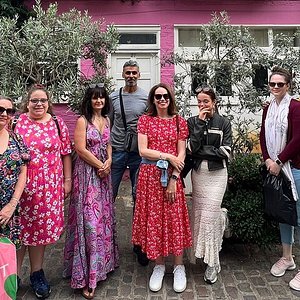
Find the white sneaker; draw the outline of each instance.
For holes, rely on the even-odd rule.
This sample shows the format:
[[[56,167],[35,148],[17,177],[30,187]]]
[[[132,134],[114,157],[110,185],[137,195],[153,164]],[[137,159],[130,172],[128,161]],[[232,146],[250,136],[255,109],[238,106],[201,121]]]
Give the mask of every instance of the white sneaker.
[[[162,287],[163,278],[165,273],[165,265],[156,265],[153,270],[152,274],[149,281],[149,287],[151,291],[155,292],[159,291]]]
[[[183,265],[178,265],[174,268],[173,275],[174,273],[174,277],[173,288],[175,292],[180,293],[184,291],[186,289],[187,283],[185,270],[185,266]]]
[[[281,257],[272,267],[270,271],[270,272],[273,276],[280,277],[284,275],[287,270],[293,270],[297,267],[296,266],[293,259],[291,260],[286,259],[285,257]]]

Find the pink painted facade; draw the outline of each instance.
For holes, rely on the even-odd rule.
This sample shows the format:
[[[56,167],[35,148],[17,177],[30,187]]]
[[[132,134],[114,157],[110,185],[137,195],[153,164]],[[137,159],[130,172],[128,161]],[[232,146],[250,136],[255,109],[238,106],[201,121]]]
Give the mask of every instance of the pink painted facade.
[[[227,11],[230,17],[231,24],[257,25],[300,25],[300,0],[285,0],[281,1],[271,0],[232,0],[228,1],[220,0],[212,0],[208,1],[198,0],[147,0],[133,1],[111,0],[57,0],[61,12],[66,11],[74,7],[79,10],[88,10],[90,15],[95,19],[104,18],[108,24],[112,23],[116,25],[160,25],[161,29],[160,38],[160,52],[165,53],[174,49],[174,25],[190,25],[204,24],[210,21],[212,12]],[[161,81],[167,81],[174,73],[174,66],[168,66],[161,69]],[[87,73],[91,72],[90,64],[82,66],[83,71]],[[52,1],[42,0],[43,6],[47,7]],[[32,5],[35,1],[27,1],[28,6]]]
[[[88,10],[90,15],[95,19],[104,18],[108,24],[112,23],[119,26],[126,25],[141,26],[145,25],[160,26],[160,47],[159,52],[160,56],[176,48],[175,41],[175,26],[186,25],[198,25],[208,23],[211,19],[212,12],[226,11],[230,17],[231,24],[258,25],[288,25],[295,26],[300,25],[300,1],[296,0],[285,0],[281,1],[271,0],[231,0],[227,1],[221,0],[212,0],[208,1],[198,0],[128,0],[56,0],[59,6],[59,11],[64,12],[74,7],[79,10],[83,11]],[[161,67],[160,72],[160,81],[169,83],[174,74],[174,65]],[[88,62],[82,63],[82,69],[86,74],[90,74],[93,70]],[[52,1],[42,0],[42,6],[47,7]],[[31,0],[26,2],[29,7],[35,2]],[[60,106],[59,111],[64,110]]]

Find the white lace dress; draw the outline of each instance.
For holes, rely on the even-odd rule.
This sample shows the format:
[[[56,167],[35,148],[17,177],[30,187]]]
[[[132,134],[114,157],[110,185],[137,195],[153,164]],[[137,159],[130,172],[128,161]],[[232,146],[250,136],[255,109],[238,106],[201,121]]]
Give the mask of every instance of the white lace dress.
[[[221,169],[222,170],[208,171],[207,162],[203,161],[197,171],[192,171],[192,184],[193,188],[192,203],[192,214],[191,218],[192,222],[193,246],[193,249],[191,257],[191,262],[195,262],[195,258],[203,258],[205,263],[212,267],[219,267],[220,272],[219,251],[221,250],[226,221],[225,216],[221,209],[222,200],[226,189],[227,181],[227,168]]]

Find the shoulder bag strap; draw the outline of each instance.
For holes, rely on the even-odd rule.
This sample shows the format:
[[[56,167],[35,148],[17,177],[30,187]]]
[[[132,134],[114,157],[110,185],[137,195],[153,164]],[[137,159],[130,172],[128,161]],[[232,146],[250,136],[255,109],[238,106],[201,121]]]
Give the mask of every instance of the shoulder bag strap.
[[[124,108],[122,94],[122,88],[120,88],[119,93],[120,106],[121,110],[122,118],[125,131],[127,130],[127,125],[126,121]]]
[[[54,121],[56,125],[58,132],[59,137],[61,137],[61,132],[58,120],[56,116],[56,114],[55,116],[53,113],[52,118]]]

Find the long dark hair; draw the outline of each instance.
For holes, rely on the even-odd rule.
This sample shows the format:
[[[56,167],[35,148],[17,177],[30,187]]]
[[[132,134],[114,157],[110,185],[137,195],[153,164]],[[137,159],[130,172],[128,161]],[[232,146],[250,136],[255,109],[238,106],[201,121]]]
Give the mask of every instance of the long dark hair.
[[[92,100],[94,98],[105,98],[105,102],[104,106],[101,111],[101,115],[105,117],[109,113],[110,109],[109,96],[104,86],[100,85],[90,85],[86,90],[81,105],[80,112],[91,124],[93,115]]]
[[[47,112],[52,115],[53,115],[52,105],[51,98],[49,93],[46,89],[42,84],[33,84],[29,89],[26,96],[24,98],[21,109],[23,113],[29,112],[27,106],[29,102],[30,96],[31,98],[32,93],[38,90],[44,91],[46,95],[48,100],[48,108]]]
[[[157,111],[156,107],[154,103],[154,98],[155,92],[158,88],[162,87],[162,88],[166,89],[169,96],[169,103],[168,110],[168,114],[172,116],[177,114],[177,110],[175,102],[175,98],[174,94],[169,85],[168,85],[164,83],[160,83],[152,87],[149,93],[148,100],[148,112],[147,110],[148,115],[153,116],[157,116]]]

